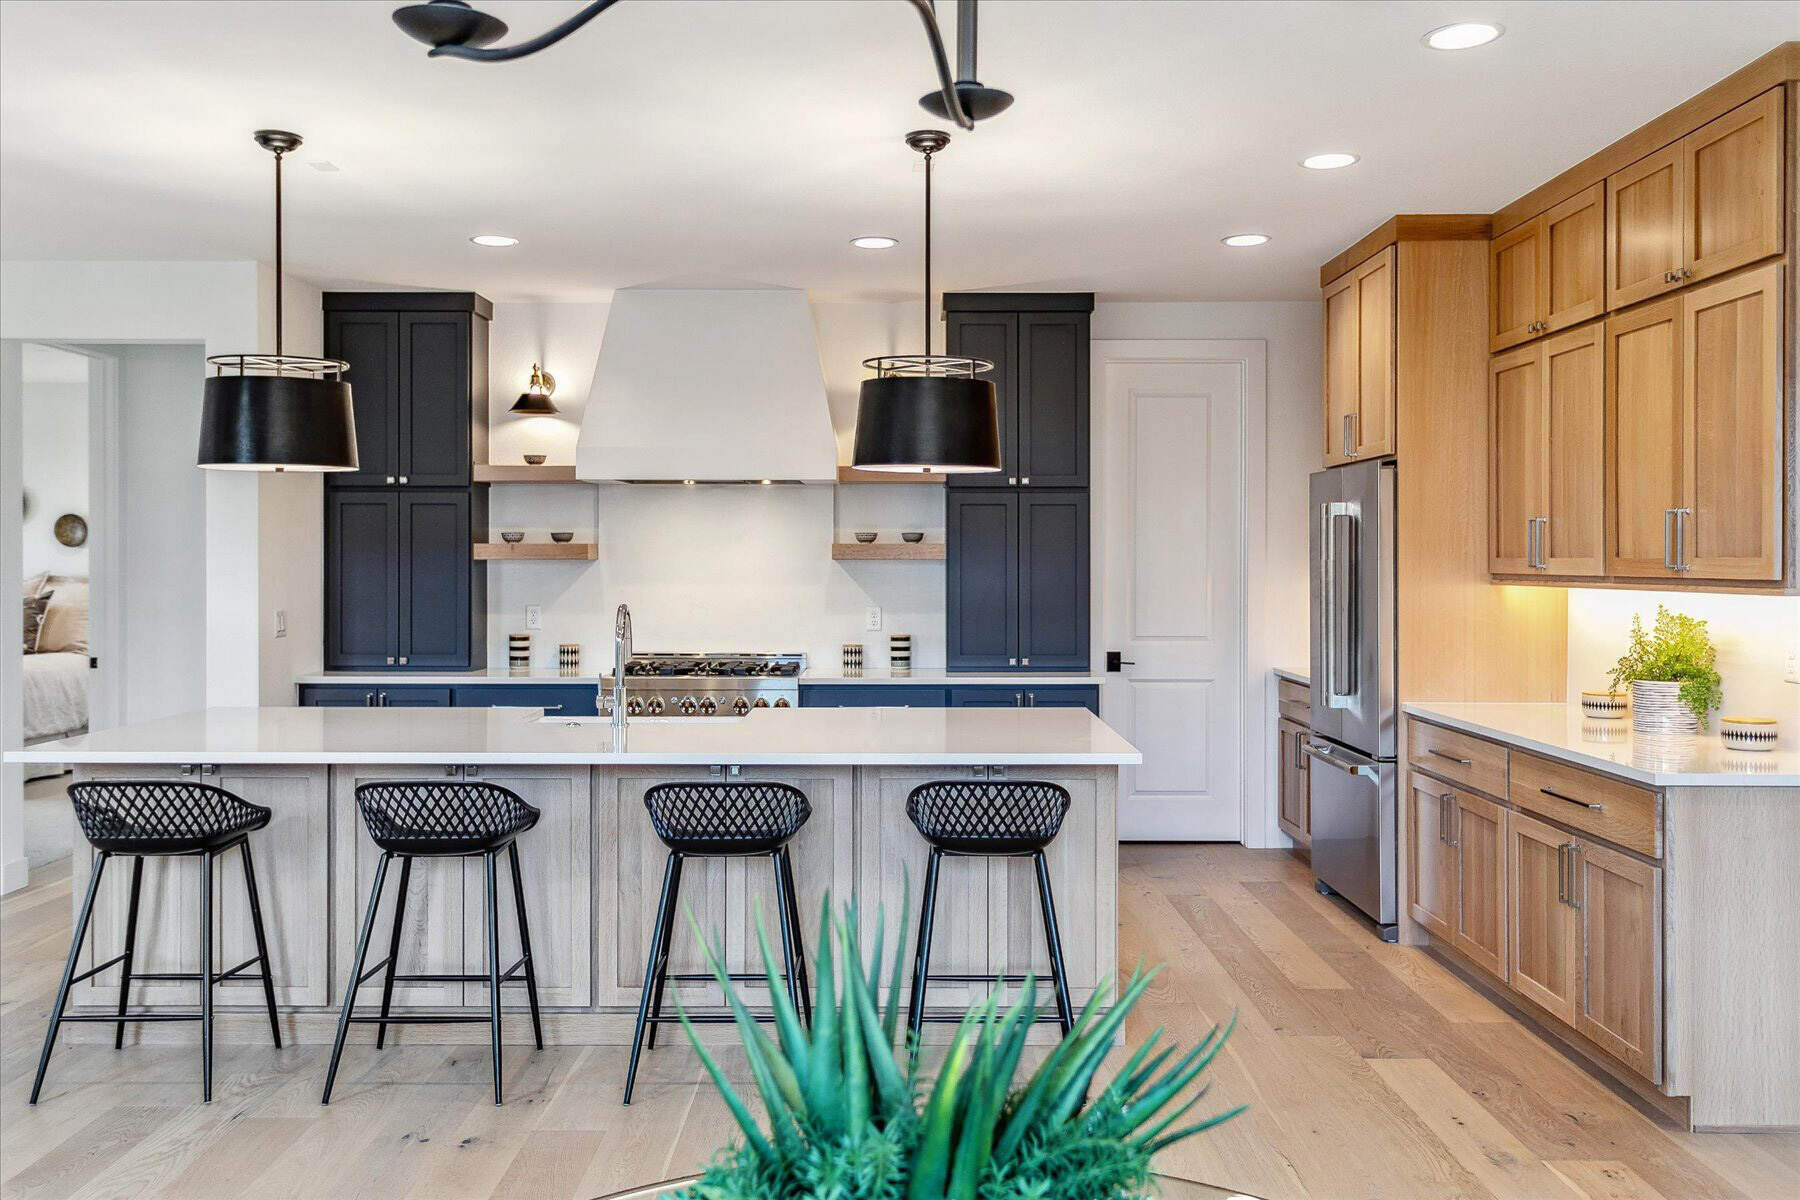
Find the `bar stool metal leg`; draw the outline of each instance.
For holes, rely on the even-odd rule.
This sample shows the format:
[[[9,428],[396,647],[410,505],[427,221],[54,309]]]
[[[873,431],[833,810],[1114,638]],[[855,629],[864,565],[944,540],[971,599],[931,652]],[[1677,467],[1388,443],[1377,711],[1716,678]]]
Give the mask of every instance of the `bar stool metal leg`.
[[[393,916],[380,1011],[383,1022],[377,1025],[376,1050],[384,1049],[387,1025],[385,1020],[390,1016],[392,999],[403,925],[405,908],[413,862],[412,855],[401,856],[401,868]]]
[[[133,861],[124,950],[122,959],[117,1012],[120,1018],[115,1031],[115,1050],[122,1049],[126,1023],[123,1019],[126,1012],[133,965],[144,859],[138,855]]]
[[[267,941],[261,911],[249,839],[245,838],[240,844],[242,852],[244,872],[255,943],[261,966],[263,990],[275,1048],[280,1049],[282,1044],[279,1020],[277,1013]]]
[[[921,899],[922,904],[909,1012],[908,1027],[912,1040],[916,1042],[920,1035],[926,997],[927,980],[941,857],[943,852],[934,847],[930,853],[926,878]]]
[[[329,1104],[353,1010],[356,993],[361,981],[368,947],[381,897],[387,868],[394,855],[385,852],[379,860],[367,910],[360,934],[351,972],[348,979],[337,1033],[321,1100],[322,1104]]]
[[[795,930],[793,926],[793,908],[789,890],[790,878],[784,868],[785,862],[781,851],[777,850],[770,857],[776,892],[780,936],[782,945],[785,989],[790,1003],[796,1011],[800,1010],[799,980],[796,969]]]
[[[213,948],[212,925],[214,858],[212,851],[208,850],[201,853],[200,960],[202,1066],[203,1102],[211,1103],[213,1065]]]
[[[488,968],[491,1049],[495,1104],[503,1104],[502,1083],[502,1032],[500,980],[502,972],[499,955],[497,903],[497,852],[490,851],[484,855],[485,903],[485,922]]]
[[[530,937],[517,843],[513,841],[508,848],[520,944],[523,959],[528,1000],[532,1021],[536,1048],[542,1050],[544,1046],[534,960]]]
[[[792,860],[790,850],[784,846],[780,852],[780,864],[787,896],[789,916],[798,949],[795,965],[798,975],[801,1006],[804,1022],[810,1027],[812,1016],[812,1006],[806,957],[806,928],[801,919],[796,887],[792,870]]]
[[[665,937],[670,925],[680,874],[680,856],[671,850],[667,860],[657,919],[647,963],[622,1103],[630,1104],[653,994],[659,994],[663,968],[666,964],[667,947]]]
[[[110,853],[101,851],[96,859],[81,911],[75,926],[70,952],[53,1007],[31,1093],[28,1102],[34,1105],[38,1102],[47,1067],[66,1008],[69,991],[73,983],[82,945],[88,930],[93,906],[105,865],[110,857]]]
[[[663,1002],[678,905],[679,890],[685,859],[676,852],[673,856],[674,882],[669,892],[671,901],[665,912],[659,911],[659,920],[661,955],[656,960],[653,973],[655,985],[650,1012],[646,1048],[654,1050],[663,1009]]]
[[[1073,1017],[1066,981],[1063,956],[1047,864],[1043,853],[1039,851],[1033,854],[1043,918],[1045,926],[1050,965],[1059,1023],[1064,1034],[1068,1034],[1072,1027]]]

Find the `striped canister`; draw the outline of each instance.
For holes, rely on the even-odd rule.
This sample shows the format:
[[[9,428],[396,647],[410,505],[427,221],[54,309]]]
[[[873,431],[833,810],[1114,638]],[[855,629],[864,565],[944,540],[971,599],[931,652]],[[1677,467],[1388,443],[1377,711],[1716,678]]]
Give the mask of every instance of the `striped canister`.
[[[1634,731],[1649,733],[1696,733],[1698,729],[1697,715],[1680,699],[1680,682],[1638,680],[1631,683],[1631,705]]]
[[[530,669],[532,637],[530,633],[519,632],[508,634],[508,663],[510,671],[516,673],[528,673]]]

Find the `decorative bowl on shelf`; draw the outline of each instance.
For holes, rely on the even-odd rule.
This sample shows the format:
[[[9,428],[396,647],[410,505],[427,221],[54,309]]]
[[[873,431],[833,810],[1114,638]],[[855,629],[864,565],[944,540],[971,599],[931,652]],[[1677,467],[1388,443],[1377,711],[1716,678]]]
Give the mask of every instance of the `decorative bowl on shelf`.
[[[1779,726],[1775,718],[1731,716],[1721,718],[1719,730],[1721,741],[1730,750],[1768,752],[1774,749],[1779,738]]]
[[[502,531],[500,535],[503,542],[510,544],[517,544],[523,541],[525,534],[521,531]]]
[[[544,454],[525,454],[523,457],[526,464],[535,466],[544,464],[547,456]]]
[[[552,531],[549,536],[554,543],[564,544],[571,542],[574,535],[572,531]]]
[[[916,544],[922,542],[924,537],[924,533],[920,531],[906,531],[901,534],[902,541],[911,544]]]
[[[867,544],[875,542],[877,538],[877,533],[872,531],[858,531],[854,533],[855,540],[859,543]]]
[[[1629,709],[1629,695],[1621,691],[1582,691],[1580,695],[1581,706],[1585,717],[1604,720],[1622,720]]]

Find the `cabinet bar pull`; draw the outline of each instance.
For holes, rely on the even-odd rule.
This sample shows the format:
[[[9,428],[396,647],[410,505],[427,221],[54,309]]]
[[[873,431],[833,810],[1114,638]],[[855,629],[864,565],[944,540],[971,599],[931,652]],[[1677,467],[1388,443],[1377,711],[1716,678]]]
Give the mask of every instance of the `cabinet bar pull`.
[[[1566,881],[1567,877],[1566,864],[1566,852],[1568,848],[1568,843],[1557,845],[1558,897],[1558,903],[1567,903],[1567,892]]]
[[[1450,824],[1450,835],[1448,843],[1451,847],[1460,847],[1460,806],[1456,804],[1453,797],[1449,808]]]
[[[1692,570],[1692,564],[1687,558],[1685,545],[1687,524],[1687,520],[1692,514],[1692,510],[1685,507],[1679,507],[1673,510],[1675,520],[1674,557],[1674,569],[1679,571]]]
[[[375,699],[375,695],[373,692],[365,693],[365,706],[370,707],[374,706]]]
[[[1024,692],[1015,692],[1015,707],[1024,707]]]
[[[1451,793],[1442,793],[1440,797],[1439,841],[1446,845],[1450,845],[1448,830],[1450,819],[1450,806],[1454,800]]]
[[[1435,748],[1428,748],[1426,752],[1431,755],[1453,762],[1465,767],[1472,766],[1472,760],[1455,756],[1439,750]]]
[[[1604,811],[1604,807],[1601,803],[1588,802],[1577,799],[1545,787],[1540,787],[1540,792],[1544,795],[1586,808],[1593,811]]]
[[[1567,888],[1568,894],[1567,902],[1571,908],[1580,909],[1582,906],[1578,897],[1578,888],[1581,881],[1580,876],[1581,869],[1578,858],[1582,852],[1582,847],[1579,843],[1571,842],[1568,847],[1569,877]]]
[[[1664,564],[1666,569],[1673,571],[1678,569],[1674,558],[1673,543],[1673,525],[1675,512],[1675,508],[1666,508],[1664,524]]]
[[[1352,452],[1350,427],[1351,417],[1347,412],[1342,419],[1341,443],[1342,447],[1341,457],[1349,458]]]

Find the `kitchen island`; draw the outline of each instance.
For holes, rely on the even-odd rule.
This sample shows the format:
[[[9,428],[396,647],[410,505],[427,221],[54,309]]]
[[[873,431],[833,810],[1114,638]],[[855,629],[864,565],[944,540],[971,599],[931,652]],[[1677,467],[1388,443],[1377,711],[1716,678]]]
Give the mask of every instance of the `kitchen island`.
[[[1116,966],[1116,786],[1118,767],[1142,762],[1136,749],[1084,709],[761,709],[741,718],[632,719],[619,745],[607,720],[558,718],[520,709],[266,708],[210,710],[91,734],[5,755],[8,762],[70,762],[82,778],[189,778],[225,788],[274,811],[269,827],[253,835],[277,994],[289,1037],[329,1042],[379,854],[354,809],[357,784],[393,779],[481,779],[513,789],[543,813],[519,844],[547,1038],[566,1043],[628,1043],[645,967],[664,856],[643,809],[644,790],[659,782],[752,778],[789,783],[807,793],[813,815],[793,843],[795,877],[809,927],[827,890],[837,901],[856,895],[871,935],[878,908],[887,912],[889,935],[904,906],[913,917],[928,848],[904,815],[907,792],[929,779],[1033,778],[1067,787],[1074,803],[1048,856],[1072,997],[1079,1005]],[[1030,861],[951,859],[942,868],[932,969],[955,974],[1044,972],[1046,964]],[[443,975],[484,970],[479,861],[422,859],[414,870],[401,937],[402,972]],[[774,917],[772,881],[765,860],[706,860],[684,874],[682,900],[712,937],[722,938],[731,971],[756,969],[754,912]],[[190,858],[146,860],[138,971],[166,972],[198,969],[198,862]],[[254,955],[236,854],[221,859],[218,962],[234,963]],[[126,872],[107,872],[83,968],[115,954],[124,937]],[[220,1039],[266,1039],[258,984],[234,979],[221,985]],[[427,1012],[486,1005],[485,984],[424,982],[396,986],[395,1005]],[[133,1001],[152,1009],[192,1007],[193,984],[143,981]],[[118,999],[111,972],[76,986],[77,1007],[108,1010]],[[487,1035],[478,1025],[405,1027],[401,1038],[479,1041]],[[682,923],[670,970],[702,972],[705,963]],[[717,988],[692,984],[678,993],[690,1011],[723,1011]],[[983,986],[933,985],[933,1008],[963,1007]],[[501,905],[501,958],[517,958],[512,919]],[[83,894],[91,856],[76,853],[73,893]],[[144,1040],[184,1035],[167,1023],[139,1026]],[[508,1023],[508,1038],[529,1038],[527,1023]],[[70,1033],[110,1036],[110,1028],[93,1024]],[[523,989],[508,989],[507,1005],[524,1007]],[[391,886],[377,928],[388,929]],[[376,979],[360,993],[379,999]]]

